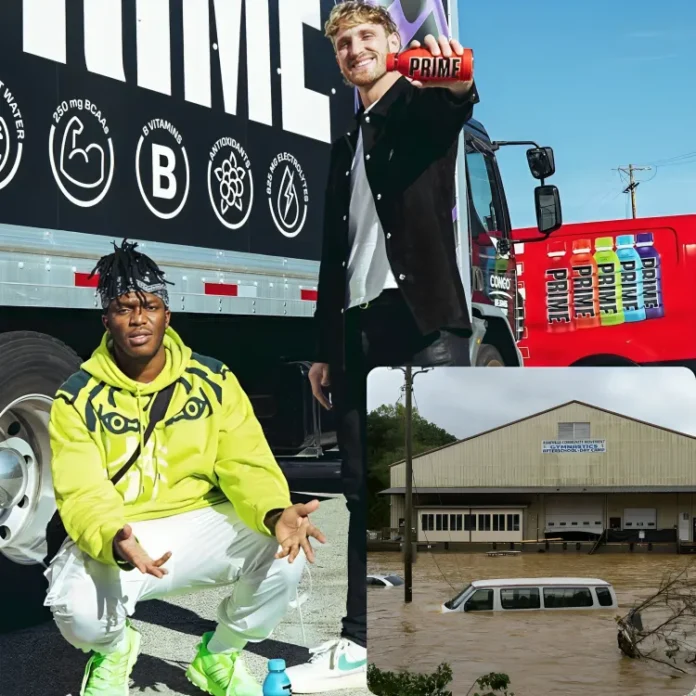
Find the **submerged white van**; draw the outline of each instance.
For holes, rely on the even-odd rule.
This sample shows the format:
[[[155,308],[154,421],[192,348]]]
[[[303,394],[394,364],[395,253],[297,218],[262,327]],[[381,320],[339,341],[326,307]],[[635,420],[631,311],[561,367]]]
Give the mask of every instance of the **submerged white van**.
[[[555,578],[521,578],[484,580],[474,581],[452,599],[444,603],[441,608],[443,613],[455,612],[528,610],[595,609],[616,609],[618,604],[612,584],[599,579],[563,577]]]

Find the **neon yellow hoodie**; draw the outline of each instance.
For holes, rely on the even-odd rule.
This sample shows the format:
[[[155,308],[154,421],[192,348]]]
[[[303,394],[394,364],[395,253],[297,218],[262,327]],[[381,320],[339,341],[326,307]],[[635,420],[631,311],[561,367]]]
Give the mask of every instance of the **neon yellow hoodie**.
[[[291,506],[287,482],[272,454],[250,402],[233,374],[221,362],[193,353],[171,327],[165,333],[166,367],[151,384],[138,383],[124,375],[114,361],[106,334],[94,354],[58,390],[51,412],[49,428],[53,458],[51,465],[57,505],[68,534],[85,553],[99,561],[115,565],[112,543],[115,534],[126,522],[165,517],[220,503],[227,497],[246,526],[270,537],[263,520],[269,511]],[[135,464],[115,487],[109,480],[125,464],[144,434],[150,405],[156,393],[173,382],[177,383],[165,417],[158,423]]]

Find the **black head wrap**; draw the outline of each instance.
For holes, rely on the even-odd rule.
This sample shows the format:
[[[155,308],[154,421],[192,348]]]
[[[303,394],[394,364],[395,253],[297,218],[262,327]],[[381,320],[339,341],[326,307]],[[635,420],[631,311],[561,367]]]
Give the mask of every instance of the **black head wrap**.
[[[113,299],[134,291],[141,301],[145,301],[144,293],[149,293],[160,297],[168,309],[169,303],[167,285],[173,285],[165,279],[164,274],[154,261],[146,255],[136,251],[137,243],[129,243],[124,239],[120,247],[113,243],[114,252],[101,258],[89,276],[99,275],[97,290],[101,298],[102,307],[105,312]]]

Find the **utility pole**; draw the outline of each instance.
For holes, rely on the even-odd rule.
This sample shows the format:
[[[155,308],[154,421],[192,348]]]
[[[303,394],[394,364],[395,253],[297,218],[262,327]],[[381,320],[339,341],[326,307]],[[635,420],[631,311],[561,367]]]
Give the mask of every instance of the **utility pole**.
[[[635,220],[637,216],[636,195],[636,189],[640,182],[636,182],[634,178],[634,172],[639,171],[650,171],[652,167],[644,166],[635,166],[630,164],[626,167],[619,167],[618,171],[628,174],[630,183],[623,192],[626,193],[631,192],[632,216]]]
[[[405,375],[405,464],[405,517],[404,524],[405,528],[404,543],[404,601],[409,604],[412,600],[412,573],[414,544],[412,531],[413,527],[413,500],[412,491],[413,475],[412,452],[412,403],[413,381],[415,376],[429,371],[429,369],[421,369],[414,373],[411,365],[402,369]]]
[[[413,475],[412,468],[412,395],[413,375],[411,366],[407,366],[405,370],[405,407],[406,411],[405,426],[405,520],[404,557],[404,579],[405,583],[404,592],[404,601],[409,604],[412,600],[412,569],[413,561],[412,518],[412,479]]]

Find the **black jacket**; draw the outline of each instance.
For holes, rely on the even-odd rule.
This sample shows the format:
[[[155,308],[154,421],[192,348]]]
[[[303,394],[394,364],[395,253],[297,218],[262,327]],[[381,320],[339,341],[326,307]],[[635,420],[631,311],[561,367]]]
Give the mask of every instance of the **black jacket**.
[[[456,261],[453,215],[455,200],[455,169],[459,134],[463,126],[471,117],[478,98],[475,87],[463,98],[444,88],[415,88],[402,76],[366,115],[361,108],[356,116],[355,129],[333,143],[325,200],[323,240],[316,313],[318,340],[317,362],[333,363],[342,360],[345,328],[346,268],[350,252],[348,218],[350,199],[350,173],[358,138],[358,128],[362,129],[366,171],[386,240],[387,253],[394,276],[419,328],[424,335],[446,327],[470,332],[471,324],[463,287]]]

